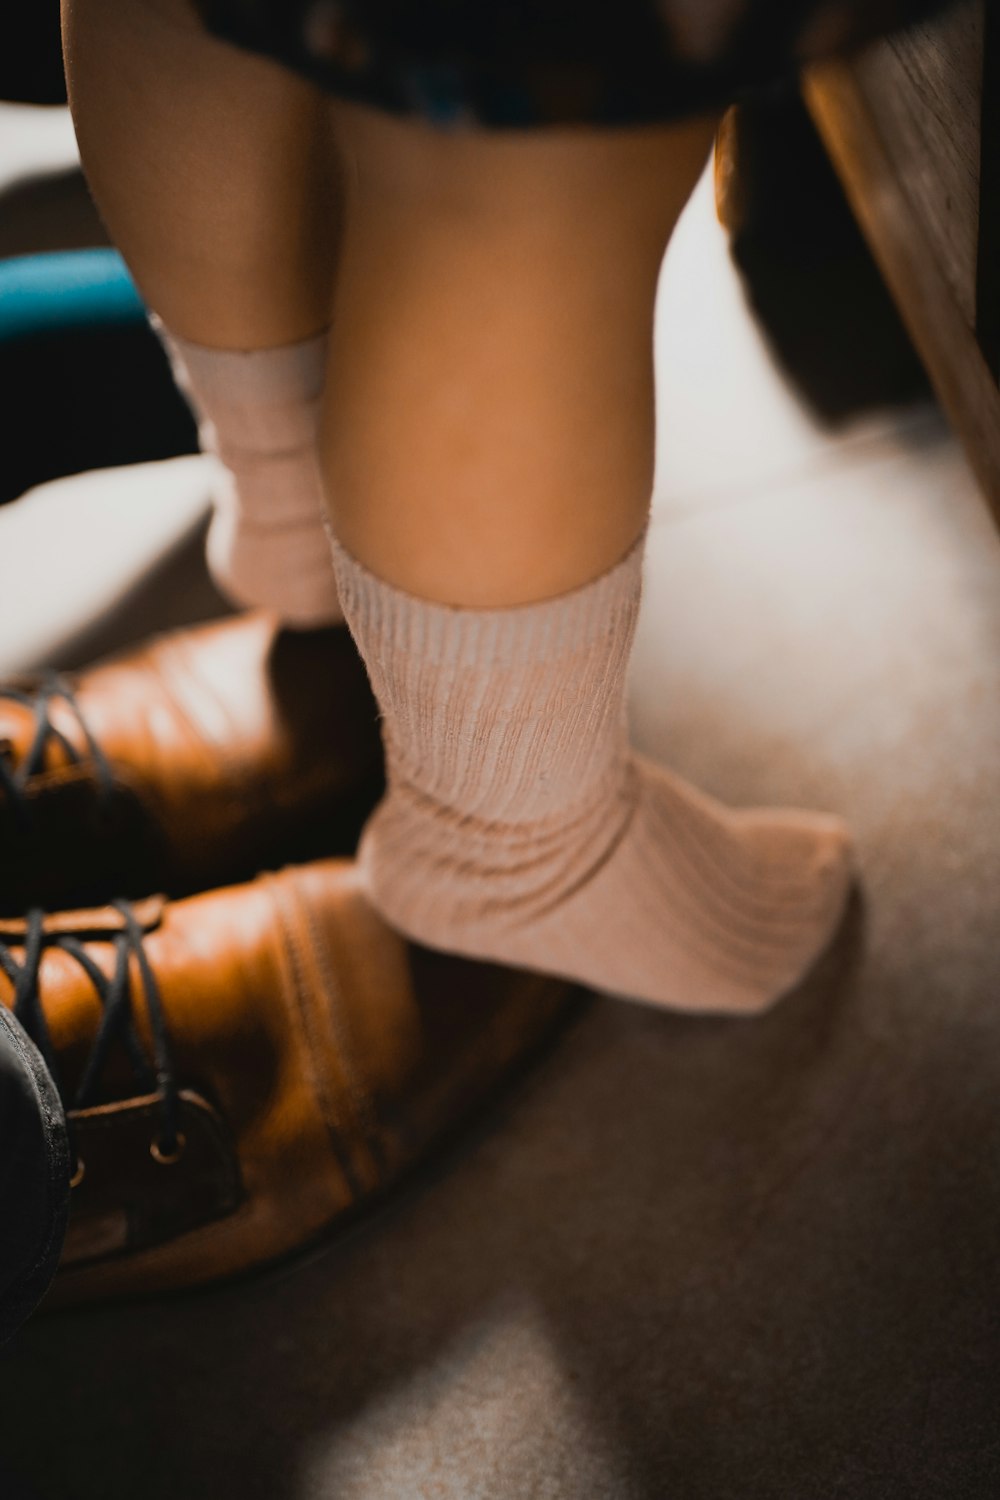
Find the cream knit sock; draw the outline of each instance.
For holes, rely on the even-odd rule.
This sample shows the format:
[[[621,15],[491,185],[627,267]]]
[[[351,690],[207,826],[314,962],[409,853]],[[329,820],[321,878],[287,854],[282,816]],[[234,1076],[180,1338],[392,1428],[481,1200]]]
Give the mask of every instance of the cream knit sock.
[[[568,976],[596,988],[681,1009],[747,1013],[766,1006],[795,984],[830,940],[843,912],[851,878],[847,834],[835,817],[787,810],[731,811],[678,777],[632,753],[626,737],[625,680],[640,596],[642,543],[606,575],[569,594],[535,605],[497,610],[452,608],[415,599],[378,580],[334,543],[340,597],[382,710],[390,789],[365,829],[358,857],[374,903],[395,927],[429,946]]]
[[[342,621],[323,517],[322,489],[316,441],[327,344],[326,334],[284,346],[242,352],[207,348],[169,334],[155,317],[152,324],[166,347],[176,380],[197,416],[202,449],[220,459],[207,547],[209,569],[220,590],[237,605],[271,608],[289,625],[305,628]]]

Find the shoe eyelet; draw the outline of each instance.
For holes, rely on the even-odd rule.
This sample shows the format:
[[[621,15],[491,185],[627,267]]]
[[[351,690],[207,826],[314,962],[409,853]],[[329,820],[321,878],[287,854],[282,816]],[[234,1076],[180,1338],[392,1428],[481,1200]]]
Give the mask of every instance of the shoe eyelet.
[[[78,1157],[75,1162],[75,1165],[69,1183],[70,1189],[74,1189],[80,1185],[84,1179],[86,1170],[84,1161]]]
[[[184,1151],[186,1144],[186,1138],[182,1133],[178,1133],[173,1148],[169,1151],[165,1149],[160,1141],[155,1139],[151,1143],[149,1149],[151,1157],[160,1165],[173,1165],[179,1161]]]

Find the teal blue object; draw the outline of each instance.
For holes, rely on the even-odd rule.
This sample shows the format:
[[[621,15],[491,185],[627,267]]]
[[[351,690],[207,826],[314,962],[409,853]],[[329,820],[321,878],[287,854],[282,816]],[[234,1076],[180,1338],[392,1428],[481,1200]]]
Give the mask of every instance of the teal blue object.
[[[117,250],[95,248],[15,257],[0,261],[0,343],[42,333],[88,327],[141,323],[146,317],[146,309]]]

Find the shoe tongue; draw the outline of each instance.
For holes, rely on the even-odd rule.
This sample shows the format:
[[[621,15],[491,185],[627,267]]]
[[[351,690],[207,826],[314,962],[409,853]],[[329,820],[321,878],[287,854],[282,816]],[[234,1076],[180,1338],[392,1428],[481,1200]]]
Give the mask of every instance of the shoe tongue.
[[[98,940],[111,937],[126,930],[126,918],[121,910],[111,905],[94,908],[44,914],[42,930],[44,938],[51,939],[71,935],[82,940]],[[166,896],[158,895],[129,904],[142,933],[149,932],[160,925],[167,903]],[[0,941],[15,944],[22,944],[27,936],[28,922],[26,917],[0,918]]]

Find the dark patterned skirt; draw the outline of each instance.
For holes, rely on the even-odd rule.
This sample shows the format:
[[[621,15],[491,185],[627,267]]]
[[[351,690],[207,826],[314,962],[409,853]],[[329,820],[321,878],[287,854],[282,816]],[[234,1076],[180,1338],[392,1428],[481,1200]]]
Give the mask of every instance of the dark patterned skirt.
[[[448,126],[530,127],[564,124],[614,126],[665,121],[718,108],[752,88],[792,76],[804,64],[845,50],[942,7],[933,0],[615,0],[612,4],[586,0],[195,0],[209,30],[227,40],[280,61],[335,95]]]

